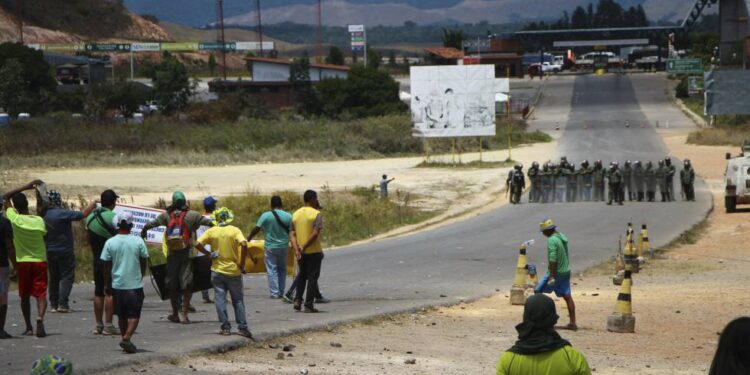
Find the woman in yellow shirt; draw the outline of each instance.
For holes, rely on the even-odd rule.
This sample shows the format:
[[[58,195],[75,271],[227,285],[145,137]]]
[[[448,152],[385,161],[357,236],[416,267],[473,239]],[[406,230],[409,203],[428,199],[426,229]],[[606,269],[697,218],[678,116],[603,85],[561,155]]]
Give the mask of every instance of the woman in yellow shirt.
[[[524,309],[523,322],[515,326],[519,334],[517,343],[502,355],[497,366],[497,375],[590,375],[591,371],[583,355],[572,347],[568,341],[561,338],[554,328],[559,318],[556,312],[554,301],[545,295],[541,294],[535,294],[527,299]]]

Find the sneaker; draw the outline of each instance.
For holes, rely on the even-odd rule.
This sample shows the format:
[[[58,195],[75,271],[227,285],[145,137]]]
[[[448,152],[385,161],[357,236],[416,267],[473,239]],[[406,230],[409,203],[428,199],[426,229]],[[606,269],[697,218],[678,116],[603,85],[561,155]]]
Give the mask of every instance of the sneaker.
[[[125,353],[129,354],[133,354],[137,352],[137,348],[132,342],[123,340],[119,344],[119,345],[123,350]]]
[[[302,307],[302,305],[301,301],[295,301],[293,307],[293,309],[297,311],[301,311]]]
[[[104,325],[97,324],[93,330],[92,333],[98,335],[103,334]]]
[[[319,313],[319,310],[311,306],[305,306],[304,311],[304,313]]]
[[[221,335],[227,336],[231,335],[231,333],[230,329],[221,329],[219,333]]]
[[[0,330],[0,339],[9,339],[13,337],[5,331],[4,330]]]
[[[293,299],[289,296],[287,295],[283,295],[282,300],[286,303],[292,304],[294,303]]]
[[[49,309],[50,313],[56,313],[58,312],[58,308],[57,307],[53,307]]]
[[[39,320],[37,320],[36,325],[36,337],[41,338],[46,337],[46,332],[44,326],[43,321]]]
[[[191,313],[196,313],[197,310],[191,305],[189,306],[188,307],[188,312]]]
[[[57,312],[60,313],[69,313],[71,310],[69,308],[65,307],[59,307],[58,309],[57,307]]]
[[[119,335],[121,334],[120,330],[115,327],[111,324],[107,325],[106,324],[103,328],[102,334],[105,335],[113,335],[111,336]]]
[[[247,338],[253,341],[255,341],[250,331],[245,328],[246,329],[242,329],[238,330],[238,334],[243,337]]]
[[[171,314],[167,316],[167,320],[173,323],[180,323],[180,321],[179,317],[175,314]]]
[[[321,296],[320,298],[316,298],[315,301],[316,304],[326,304],[331,302],[330,300],[325,298],[326,297]]]

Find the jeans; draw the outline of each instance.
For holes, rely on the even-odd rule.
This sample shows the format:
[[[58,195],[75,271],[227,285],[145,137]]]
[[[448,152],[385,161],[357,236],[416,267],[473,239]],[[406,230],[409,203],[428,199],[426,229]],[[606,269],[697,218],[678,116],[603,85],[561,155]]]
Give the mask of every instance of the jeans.
[[[75,278],[75,266],[76,268],[75,255],[73,252],[48,252],[48,259],[49,283],[49,297],[50,305],[54,308],[59,307],[69,309],[69,298]]]
[[[295,301],[302,301],[303,294],[305,298],[304,304],[308,307],[313,307],[315,298],[319,295],[318,283],[323,257],[323,253],[314,253],[312,254],[303,254],[299,264],[298,284],[296,292]]]
[[[280,248],[272,249],[267,248],[265,251],[265,264],[267,272],[268,282],[271,298],[280,298],[285,290],[285,285],[287,274],[287,264],[288,248]]]
[[[214,302],[219,320],[220,320],[222,329],[230,330],[231,326],[228,316],[226,304],[227,302],[227,292],[231,297],[232,303],[235,314],[235,319],[239,329],[242,330],[248,328],[244,303],[243,288],[243,281],[242,276],[229,276],[216,272],[212,272],[212,282],[214,286]]]

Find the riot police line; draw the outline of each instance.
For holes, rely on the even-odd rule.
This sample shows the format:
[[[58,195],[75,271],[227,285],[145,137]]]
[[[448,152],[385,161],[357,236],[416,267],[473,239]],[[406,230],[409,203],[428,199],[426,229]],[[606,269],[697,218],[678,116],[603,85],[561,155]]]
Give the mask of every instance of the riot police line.
[[[578,169],[563,156],[559,163],[547,162],[541,166],[535,161],[524,176],[522,164],[518,164],[510,171],[506,180],[507,190],[511,204],[521,203],[521,197],[526,186],[526,176],[530,184],[528,195],[530,203],[606,202],[610,205],[614,203],[621,205],[626,201],[636,202],[671,202],[675,201],[675,185],[676,169],[669,156],[655,164],[649,160],[644,164],[639,161],[632,162],[627,160],[621,168],[618,161],[610,162],[609,167],[605,168],[601,160],[595,161],[592,167],[587,160],[583,161]],[[686,159],[679,175],[680,193],[682,200],[695,201],[694,186],[695,173],[690,161]]]

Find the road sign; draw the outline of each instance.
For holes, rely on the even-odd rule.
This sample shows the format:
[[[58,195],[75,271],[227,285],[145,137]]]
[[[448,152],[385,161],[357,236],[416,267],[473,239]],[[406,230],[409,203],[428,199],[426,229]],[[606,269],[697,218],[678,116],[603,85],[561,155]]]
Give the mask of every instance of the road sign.
[[[107,43],[85,43],[85,50],[89,52],[108,52],[112,53],[117,52],[130,52],[131,48],[131,44]]]
[[[667,73],[672,74],[702,74],[703,72],[702,63],[700,59],[688,58],[681,59],[667,59]]]
[[[236,42],[236,50],[241,51],[256,51],[260,50],[260,42]],[[270,41],[271,42],[263,42],[263,51],[270,51],[275,49],[274,42]]]
[[[131,51],[134,52],[156,52],[160,51],[160,44],[158,43],[132,43],[131,46]]]
[[[364,25],[349,25],[348,27],[348,31],[351,33],[360,32],[364,32],[365,30],[365,29]]]
[[[202,51],[229,51],[236,50],[236,42],[228,42],[223,44],[219,42],[207,42],[205,43],[199,43],[198,49]]]
[[[198,42],[175,42],[171,43],[161,43],[161,51],[173,51],[177,52],[178,51],[197,51],[199,46]]]
[[[703,77],[695,76],[688,77],[688,95],[695,95],[702,94],[704,90],[704,81]]]

